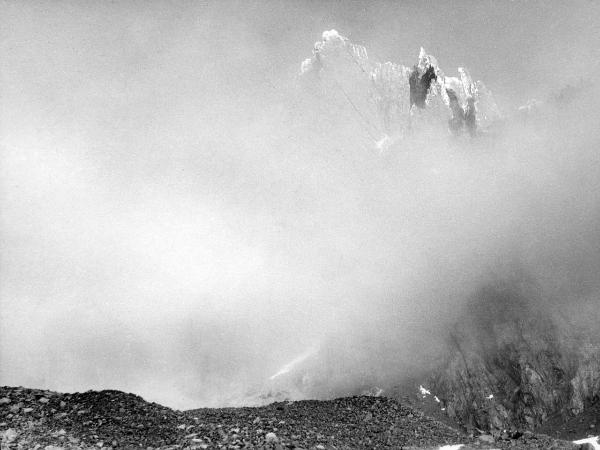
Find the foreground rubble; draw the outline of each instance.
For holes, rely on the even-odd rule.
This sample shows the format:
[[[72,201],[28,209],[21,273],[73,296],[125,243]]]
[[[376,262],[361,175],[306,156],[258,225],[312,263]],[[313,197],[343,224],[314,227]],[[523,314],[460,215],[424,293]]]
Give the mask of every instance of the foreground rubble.
[[[490,435],[468,437],[412,408],[383,397],[350,397],[327,401],[281,402],[262,407],[225,408],[178,411],[144,400],[136,395],[110,390],[70,394],[24,388],[2,387],[0,391],[0,435],[2,439],[2,449],[125,449],[134,448],[155,449],[268,448],[274,449],[295,448],[317,449],[384,448],[438,448],[442,445],[465,444],[464,448],[505,448],[576,449],[580,446],[530,433],[495,438]]]

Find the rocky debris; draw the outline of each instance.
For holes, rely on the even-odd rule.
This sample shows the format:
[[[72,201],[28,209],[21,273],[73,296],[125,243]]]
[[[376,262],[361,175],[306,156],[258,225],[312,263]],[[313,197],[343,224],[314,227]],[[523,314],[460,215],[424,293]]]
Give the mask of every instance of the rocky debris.
[[[128,448],[140,445],[158,447],[175,444],[179,437],[183,437],[184,431],[177,429],[177,425],[186,420],[184,414],[156,404],[147,402],[138,396],[117,391],[107,391],[67,394],[31,389],[2,387],[0,391],[0,396],[5,396],[11,400],[8,409],[5,404],[0,409],[0,422],[4,425],[0,430],[12,429],[18,433],[18,439],[12,439],[25,449],[40,445],[42,449],[50,445],[67,448]]]
[[[9,398],[0,408],[0,435],[2,439],[2,449],[68,450],[121,449],[139,448],[156,450],[234,448],[296,449],[349,449],[372,448],[437,449],[441,445],[466,444],[461,448],[578,449],[575,445],[530,432],[512,435],[477,437],[469,436],[394,400],[382,397],[350,397],[327,401],[278,402],[264,407],[205,409],[178,411],[153,403],[146,402],[139,396],[111,390],[67,394],[23,388],[0,387],[0,398]]]
[[[240,441],[237,445],[256,447],[278,443],[282,447],[295,448],[373,448],[410,446],[425,447],[443,443],[456,443],[466,439],[461,433],[393,400],[379,397],[349,397],[328,401],[311,401],[281,402],[258,408],[201,409],[189,412],[198,416],[200,422],[196,429],[211,442],[217,442],[221,437],[220,430],[226,432],[220,424],[224,422],[235,425],[235,433]]]

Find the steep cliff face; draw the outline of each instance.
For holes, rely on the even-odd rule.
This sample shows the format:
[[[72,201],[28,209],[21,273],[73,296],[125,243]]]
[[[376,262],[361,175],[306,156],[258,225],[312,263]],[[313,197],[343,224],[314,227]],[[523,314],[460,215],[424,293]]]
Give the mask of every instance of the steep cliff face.
[[[499,284],[481,289],[467,305],[463,317],[449,334],[447,356],[428,380],[429,386],[443,402],[448,415],[470,429],[498,431],[507,429],[534,429],[550,418],[558,416],[565,420],[582,412],[600,393],[600,348],[596,336],[585,332],[538,298],[535,290],[518,284]]]

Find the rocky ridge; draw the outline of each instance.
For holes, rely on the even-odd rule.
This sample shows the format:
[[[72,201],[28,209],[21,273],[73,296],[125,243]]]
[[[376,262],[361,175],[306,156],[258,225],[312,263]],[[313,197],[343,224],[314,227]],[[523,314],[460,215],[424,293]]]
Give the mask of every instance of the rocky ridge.
[[[178,411],[144,400],[139,396],[111,390],[69,394],[18,387],[1,387],[0,392],[0,435],[2,439],[2,449],[66,450],[140,448],[158,450],[224,448],[314,449],[318,450],[368,448],[437,449],[440,445],[465,444],[462,448],[575,449],[580,447],[571,443],[528,432],[495,437],[487,434],[471,437],[394,400],[382,397],[351,397],[325,401],[278,402],[264,407],[201,409]]]

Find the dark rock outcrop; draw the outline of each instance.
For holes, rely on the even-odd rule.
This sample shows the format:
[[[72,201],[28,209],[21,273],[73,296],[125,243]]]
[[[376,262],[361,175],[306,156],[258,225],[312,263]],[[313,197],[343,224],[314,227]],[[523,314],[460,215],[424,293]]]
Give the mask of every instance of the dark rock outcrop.
[[[464,315],[449,334],[447,356],[438,369],[429,377],[428,386],[443,402],[450,417],[460,422],[468,430],[488,430],[495,434],[508,430],[534,430],[551,418],[562,422],[583,412],[586,405],[600,394],[600,344],[594,342],[597,336],[570,332],[574,326],[560,321],[551,306],[541,300],[535,289],[525,283],[501,283],[481,289],[467,305]]]

